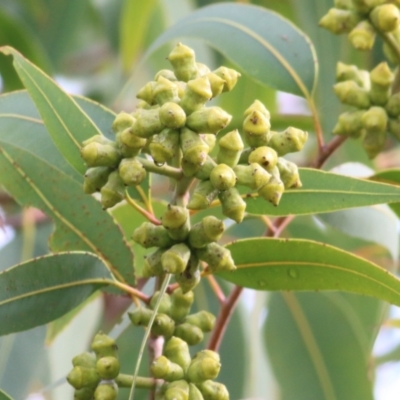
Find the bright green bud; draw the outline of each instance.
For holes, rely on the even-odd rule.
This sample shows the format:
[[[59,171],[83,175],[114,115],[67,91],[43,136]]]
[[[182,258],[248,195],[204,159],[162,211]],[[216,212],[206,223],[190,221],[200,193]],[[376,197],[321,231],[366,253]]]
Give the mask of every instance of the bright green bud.
[[[298,188],[302,186],[300,179],[298,168],[296,164],[283,158],[278,159],[277,167],[279,171],[281,181],[284,183],[285,188],[289,189],[290,188]]]
[[[374,25],[379,31],[384,32],[391,32],[396,29],[399,25],[400,19],[400,12],[398,8],[393,4],[384,4],[374,8],[371,12],[369,17]]]
[[[96,365],[96,358],[93,354],[86,352],[85,352],[76,356],[72,359],[72,363],[74,367],[80,366],[81,367],[91,368],[94,369]]]
[[[96,389],[88,387],[83,387],[85,388],[78,389],[74,391],[74,400],[91,400],[93,399],[94,391]]]
[[[187,207],[192,210],[199,210],[208,208],[212,202],[218,195],[218,190],[214,188],[213,184],[208,180],[198,182],[191,196]]]
[[[109,357],[107,356],[116,357],[117,355],[117,346],[114,340],[102,332],[101,331],[97,334],[96,334],[91,344],[91,348],[95,353],[98,359],[102,357]]]
[[[319,26],[324,28],[335,34],[341,34],[350,32],[357,24],[360,20],[359,14],[351,10],[347,10],[335,8],[331,8],[322,18],[319,22]]]
[[[219,164],[211,171],[210,176],[210,181],[215,189],[222,191],[227,190],[235,186],[236,182],[236,176],[232,168],[225,164]]]
[[[157,249],[156,251],[145,257],[142,273],[143,277],[147,277],[158,276],[164,274],[164,271],[162,267],[161,260],[162,255],[165,251],[165,249]]]
[[[196,132],[206,132],[215,134],[226,127],[231,121],[232,117],[221,108],[219,107],[205,107],[196,111],[189,115],[186,121],[186,126]]]
[[[115,379],[118,375],[120,371],[120,364],[117,358],[108,356],[109,357],[103,357],[98,360],[96,366],[96,370],[101,379],[112,380],[110,379]]]
[[[185,240],[188,235],[190,228],[190,219],[188,210],[186,208],[169,204],[163,215],[162,220],[162,225],[167,229],[168,233],[172,239],[179,241]]]
[[[140,89],[136,96],[137,98],[142,100],[146,102],[147,104],[152,105],[155,103],[154,100],[154,96],[153,92],[155,87],[158,83],[155,81],[149,81],[145,86]]]
[[[190,364],[191,360],[188,344],[180,338],[173,336],[165,343],[163,350],[163,354],[172,362],[177,364],[181,366],[184,371],[186,371]]]
[[[252,163],[249,165],[238,165],[233,168],[237,179],[237,184],[240,185],[246,186],[253,190],[257,190],[263,186],[268,183],[272,175],[268,172],[257,163]]]
[[[84,147],[92,143],[96,143],[104,145],[109,145],[113,146],[116,144],[111,140],[100,134],[99,135],[95,135],[86,140],[82,142],[82,146]]]
[[[367,20],[363,20],[358,23],[356,27],[349,33],[348,37],[353,47],[359,50],[371,50],[375,41],[376,32],[373,26]]]
[[[337,82],[341,82],[349,80],[356,82],[359,86],[365,89],[369,90],[370,86],[370,75],[368,71],[359,69],[354,65],[347,65],[338,61],[336,69],[336,78]]]
[[[185,271],[191,254],[190,249],[184,243],[180,243],[171,247],[170,249],[166,250],[162,257],[161,261],[164,271],[168,273],[175,274],[179,274]]]
[[[261,146],[252,151],[249,155],[248,160],[249,163],[256,163],[262,166],[265,170],[270,171],[276,166],[277,161],[278,157],[277,152],[273,148],[266,146]],[[277,133],[273,135],[273,139],[277,135],[287,135],[292,138],[293,137],[297,142],[298,146],[303,147],[304,143],[307,139],[307,132],[300,131],[293,128],[290,128],[282,133]],[[288,138],[285,139],[288,140]]]
[[[205,247],[209,243],[216,241],[220,239],[225,229],[224,222],[213,216],[205,216],[202,221],[194,225],[190,230],[188,239],[189,245],[193,248],[198,248]]]
[[[114,121],[113,120],[112,128],[115,133],[121,132],[127,129],[131,128],[135,121],[135,119],[132,115],[125,112],[120,112],[116,117]]]
[[[207,133],[201,133],[199,134],[203,141],[207,144],[209,148],[209,153],[215,147],[216,141],[216,136],[215,134]]]
[[[190,315],[186,317],[185,322],[198,327],[199,328],[204,332],[208,332],[212,330],[214,328],[215,322],[216,319],[214,315],[204,310],[197,313]]]
[[[154,81],[158,81],[159,77],[163,76],[162,77],[169,80],[173,82],[177,81],[177,79],[173,71],[168,69],[163,69],[159,71],[155,74]]]
[[[136,121],[132,128],[131,127],[131,132],[136,136],[143,138],[148,138],[160,132],[164,127],[160,121],[159,112],[159,107],[151,109],[140,109],[137,114]]]
[[[143,222],[133,233],[132,238],[136,243],[140,244],[143,248],[159,247],[163,248],[172,246],[174,242],[173,241],[168,234],[167,230],[162,226],[158,226],[153,224],[149,222]]]
[[[196,326],[190,324],[185,322],[176,326],[174,333],[175,336],[180,338],[186,342],[189,346],[193,346],[198,344],[199,343],[204,339],[204,335],[202,330]]]
[[[359,111],[353,111],[342,113],[339,117],[338,122],[334,128],[333,134],[349,136],[356,138],[360,136],[364,131],[364,129],[362,121],[362,117],[365,113],[364,109]]]
[[[160,356],[152,363],[150,368],[153,376],[157,379],[163,379],[167,381],[176,381],[184,377],[184,372],[181,366],[177,364],[172,362],[164,356]]]
[[[200,391],[194,384],[190,383],[189,384],[189,400],[204,400],[202,393]]]
[[[157,311],[159,313],[165,314],[169,316],[171,307],[171,301],[170,297],[168,293],[163,293],[162,295],[160,291],[156,291],[153,295],[150,302],[150,307],[154,310],[156,306],[158,300],[160,296],[161,295],[161,299],[159,307]]]
[[[147,308],[143,307],[139,307],[132,311],[132,312],[128,313],[129,318],[134,325],[137,326],[148,326],[148,325],[153,313],[153,311]]]
[[[102,382],[96,389],[94,393],[94,400],[114,400],[117,398],[118,392],[118,387],[114,383],[110,383]]]
[[[184,126],[186,121],[186,115],[184,111],[178,104],[171,102],[165,102],[159,109],[159,116],[161,124],[168,128],[172,129],[176,129],[180,128]]]
[[[216,74],[212,72],[211,72],[206,75],[206,76],[210,83],[212,94],[212,98],[214,98],[219,95],[223,91],[225,84],[225,80]]]
[[[184,294],[180,287],[171,294],[171,306],[170,315],[176,322],[180,322],[186,317],[190,310],[192,304],[194,300],[194,295],[192,291],[190,291]]]
[[[219,150],[217,156],[217,160],[219,164],[225,164],[231,167],[235,166],[238,162],[240,158],[241,153],[244,148],[244,144],[240,134],[237,129],[236,129],[224,135],[218,142]]]
[[[210,177],[211,172],[217,165],[217,163],[209,156],[207,156],[206,162],[202,165],[198,171],[196,172],[195,177],[200,180],[208,180]]]
[[[120,176],[118,171],[112,171],[109,175],[107,182],[100,190],[101,196],[101,203],[104,209],[112,207],[120,202],[124,199],[125,188],[124,183]]]
[[[363,147],[367,154],[370,159],[372,159],[382,151],[385,145],[386,141],[386,132],[371,131],[367,131],[362,143]]]
[[[259,111],[255,110],[248,114],[244,121],[243,125],[243,129],[246,134],[259,136],[269,132],[270,128],[270,123],[269,119]]]
[[[108,179],[111,169],[107,167],[96,167],[94,168],[89,168],[86,172],[84,176],[84,180],[83,189],[84,193],[91,194],[99,191],[106,183]]]
[[[262,114],[269,120],[270,118],[270,113],[263,103],[262,104],[259,100],[255,100],[244,112],[244,117],[246,117],[256,111]]]
[[[180,139],[181,141],[181,146],[183,154],[183,158],[189,162],[193,164],[201,166],[205,163],[209,151],[209,147],[202,139],[199,134],[185,127],[181,131]]]
[[[201,277],[199,266],[199,261],[197,257],[192,253],[187,267],[183,273],[175,275],[175,280],[179,285],[183,293],[190,291],[196,287],[200,281]]]
[[[195,52],[190,48],[180,43],[178,43],[168,56],[168,59],[171,64],[173,68],[174,74],[178,80],[183,80],[181,81],[187,82],[192,79],[196,78],[198,72],[198,68],[196,64],[195,57]]]
[[[203,396],[204,400],[229,400],[229,393],[225,385],[222,384],[211,380],[208,380],[198,384],[198,387],[201,392]]]
[[[189,398],[189,386],[188,382],[185,381],[187,380],[177,380],[179,381],[175,381],[168,384],[166,389],[164,395],[163,399],[168,400],[188,400]]]
[[[372,103],[379,105],[385,105],[390,97],[391,91],[391,86],[394,80],[394,75],[389,68],[386,62],[382,62],[376,67],[372,70],[370,74],[371,78],[371,88],[369,94]]]
[[[219,193],[218,197],[221,203],[222,209],[222,214],[230,218],[239,223],[243,220],[246,207],[246,204],[242,198],[238,190],[234,187],[230,189]]]
[[[210,83],[207,77],[201,77],[196,79],[190,80],[187,84],[184,92],[180,102],[180,105],[183,109],[187,115],[202,108],[208,100],[209,101],[212,97],[212,92]]]
[[[241,74],[238,72],[236,70],[221,66],[216,70],[212,72],[221,78],[225,81],[224,86],[222,91],[225,92],[231,91],[235,86]]]
[[[206,358],[211,358],[218,362],[220,362],[220,357],[218,353],[212,350],[204,349],[195,354],[195,358],[197,359]]]
[[[173,335],[175,328],[175,323],[168,315],[160,313],[158,313],[155,317],[154,322],[151,328],[152,335],[153,334],[157,336],[171,337]]]
[[[271,147],[276,151],[279,156],[294,152],[301,151],[308,137],[308,133],[304,131],[292,127],[288,127],[285,131],[281,132],[277,132],[272,135],[269,145]]]
[[[146,138],[141,138],[135,135],[129,130],[124,130],[126,131],[119,132],[116,137],[117,141],[117,147],[121,154],[125,158],[130,158],[135,156],[139,154],[141,150],[146,144]]]
[[[159,134],[153,136],[153,139],[149,146],[151,156],[156,164],[163,164],[172,159],[179,151],[179,143],[180,139],[179,130],[171,129],[167,128],[162,130]]]
[[[165,78],[160,76],[153,90],[154,99],[157,104],[162,105],[168,102],[179,102],[178,92],[178,88],[176,84]]]
[[[385,107],[386,110],[389,116],[394,117],[398,117],[400,114],[400,92],[397,93],[392,95],[389,99]]]
[[[400,140],[400,121],[397,117],[396,119],[389,119],[388,122],[388,131],[398,140]]]
[[[278,179],[274,176],[272,176],[269,182],[258,190],[258,194],[262,197],[276,206],[279,204],[282,195],[284,191],[284,183],[279,179]]]
[[[196,249],[196,254],[199,258],[201,260],[206,262],[211,271],[231,271],[237,269],[232,258],[230,251],[224,247],[214,242],[213,242],[200,249]]]
[[[370,104],[369,94],[367,90],[361,88],[353,81],[346,81],[337,83],[333,86],[335,94],[337,95],[339,99],[342,103],[357,107],[358,108],[362,108],[366,109],[369,108]]]
[[[80,151],[83,159],[88,167],[115,167],[118,163],[121,157],[119,153],[115,143],[110,141],[109,144],[101,144],[96,142],[92,142],[84,146]]]
[[[363,125],[366,130],[378,133],[382,133],[386,131],[387,126],[388,118],[387,114],[384,108],[378,107],[372,107],[362,115],[362,121]]]
[[[145,169],[138,159],[134,158],[124,158],[119,165],[119,174],[121,178],[125,185],[131,186],[135,186],[141,184],[146,177],[146,171]]]
[[[100,382],[100,378],[98,374],[94,368],[90,368],[77,366],[71,370],[67,376],[68,383],[76,389],[80,389],[84,387],[92,387],[90,388],[96,387],[99,382]]]
[[[197,357],[193,358],[187,372],[187,379],[191,382],[196,383],[200,383],[210,379],[214,379],[218,376],[221,366],[220,362],[213,357],[204,356],[202,357]]]

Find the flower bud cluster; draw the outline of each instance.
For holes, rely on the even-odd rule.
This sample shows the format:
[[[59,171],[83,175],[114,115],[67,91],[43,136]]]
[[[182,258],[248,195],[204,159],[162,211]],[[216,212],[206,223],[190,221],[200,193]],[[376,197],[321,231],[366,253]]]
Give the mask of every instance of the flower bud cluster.
[[[151,329],[152,334],[158,336],[162,336],[168,339],[173,336],[182,340],[190,346],[196,345],[202,341],[204,337],[204,333],[210,332],[213,328],[215,323],[215,316],[207,311],[200,311],[193,314],[189,314],[194,298],[192,290],[184,293],[181,288],[177,288],[171,295],[164,293],[160,301],[160,305],[158,311]],[[152,297],[149,308],[140,307],[135,309],[129,316],[133,324],[139,326],[148,326],[150,320],[155,306],[161,293],[157,292]]]
[[[346,33],[353,47],[359,50],[369,50],[373,47],[377,33],[391,33],[396,41],[400,44],[400,15],[399,4],[395,2],[384,0],[335,0],[335,7],[330,9],[326,15],[319,21],[319,25],[327,29],[335,34],[341,34]],[[384,50],[389,59],[398,60],[391,50],[385,43]]]
[[[361,138],[364,149],[370,158],[374,158],[384,147],[386,142],[387,132],[391,133],[398,139],[400,139],[400,94],[392,94],[391,89],[394,79],[394,75],[390,69],[386,62],[382,62],[369,73],[363,70],[359,70],[355,65],[346,65],[339,62],[337,66],[337,79],[338,83],[334,85],[334,91],[342,103],[358,108],[358,110],[345,112],[340,115],[337,123],[333,131],[334,134],[343,135],[355,138]]]
[[[117,347],[114,340],[100,331],[93,339],[91,347],[95,354],[87,353],[83,353],[77,356],[72,360],[73,368],[67,376],[67,380],[75,389],[74,398],[78,400],[116,400],[119,389],[114,380],[119,375],[120,369],[120,365],[117,356]]]

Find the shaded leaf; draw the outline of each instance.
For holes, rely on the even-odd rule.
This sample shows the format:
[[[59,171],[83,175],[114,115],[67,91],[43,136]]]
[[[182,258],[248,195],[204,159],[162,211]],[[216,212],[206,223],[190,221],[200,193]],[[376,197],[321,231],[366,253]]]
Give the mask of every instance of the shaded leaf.
[[[63,253],[45,256],[12,267],[0,273],[0,318],[3,322],[0,328],[1,335],[24,330],[49,322],[59,317],[77,306],[95,291],[108,284],[107,280],[111,279],[109,272],[98,258],[88,253],[77,252],[73,253]]]
[[[0,389],[0,400],[13,400],[9,395]]]

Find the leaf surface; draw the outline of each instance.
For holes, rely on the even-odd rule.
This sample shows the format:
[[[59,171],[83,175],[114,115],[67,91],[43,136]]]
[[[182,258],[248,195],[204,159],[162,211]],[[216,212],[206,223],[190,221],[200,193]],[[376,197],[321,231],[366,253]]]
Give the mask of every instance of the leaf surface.
[[[0,389],[0,400],[13,400],[9,395]]]

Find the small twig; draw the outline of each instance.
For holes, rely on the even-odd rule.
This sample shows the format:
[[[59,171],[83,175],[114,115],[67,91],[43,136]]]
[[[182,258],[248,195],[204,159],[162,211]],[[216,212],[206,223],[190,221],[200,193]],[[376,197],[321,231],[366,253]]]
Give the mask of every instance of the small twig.
[[[146,295],[139,290],[123,283],[118,281],[111,281],[110,284],[128,293],[134,297],[139,299],[146,304],[149,304],[151,299],[150,298],[150,297]]]
[[[146,170],[148,172],[150,172],[169,177],[178,180],[182,179],[183,175],[183,173],[181,169],[177,168],[167,165],[159,166],[155,164],[153,163],[155,162],[142,158],[141,157],[140,161],[143,166]]]
[[[324,146],[322,151],[318,156],[316,160],[313,165],[314,168],[319,169],[321,168],[326,161],[334,152],[341,145],[346,141],[348,137],[346,136],[336,136],[336,137],[329,142],[329,143]]]
[[[148,211],[144,209],[135,202],[134,199],[131,198],[127,192],[126,191],[125,197],[126,201],[136,210],[141,214],[147,219],[155,225],[161,225],[161,221],[158,220],[153,214]]]
[[[189,193],[189,189],[194,180],[193,178],[185,177],[183,176],[181,179],[177,180],[173,197],[171,204],[177,205],[185,207],[188,201]]]
[[[213,275],[207,275],[207,278],[210,285],[220,304],[221,305],[225,302],[226,298],[220,286]]]
[[[313,98],[308,98],[310,99],[307,99],[310,110],[312,114],[312,117],[315,131],[317,138],[319,154],[323,153],[324,143],[324,139],[323,132],[317,109]]]
[[[273,232],[273,237],[275,238],[279,237],[284,229],[292,222],[295,217],[295,215],[289,215],[285,217],[284,217],[281,222],[278,226],[277,225],[274,234]]]
[[[150,389],[155,389],[157,386],[157,380],[153,378],[141,377],[137,376],[139,377],[136,377],[135,384],[137,388]],[[133,375],[123,374],[119,374],[115,381],[119,387],[124,388],[130,388],[132,385],[133,379]]]

